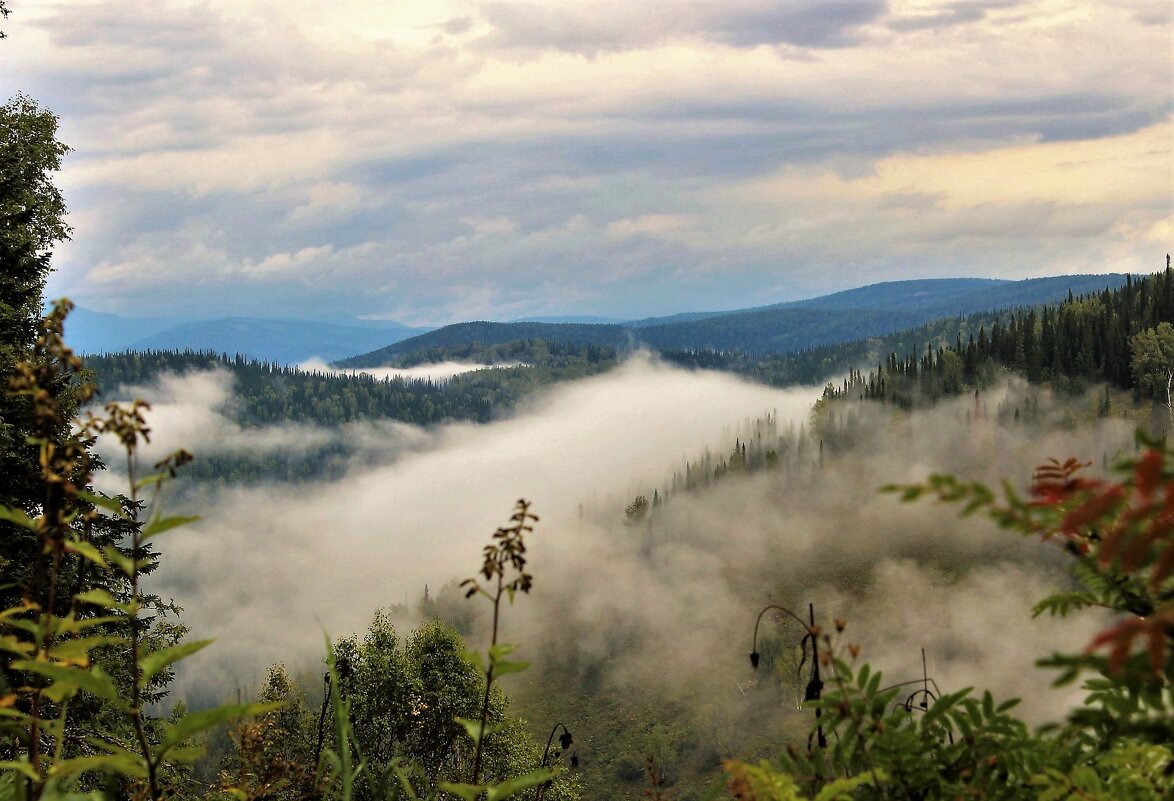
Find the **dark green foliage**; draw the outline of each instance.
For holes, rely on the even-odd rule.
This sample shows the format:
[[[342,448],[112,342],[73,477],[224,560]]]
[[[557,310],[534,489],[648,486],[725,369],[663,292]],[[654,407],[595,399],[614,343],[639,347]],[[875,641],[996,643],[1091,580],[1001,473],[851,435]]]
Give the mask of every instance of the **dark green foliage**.
[[[452,348],[494,346],[521,340],[542,340],[548,343],[616,349],[624,347],[631,339],[629,332],[621,326],[613,325],[565,323],[517,323],[469,322],[452,325],[398,342],[381,349],[340,361],[338,366],[350,368],[376,367],[400,364],[403,358],[419,352],[444,352]]]
[[[441,782],[462,780],[472,759],[473,744],[458,719],[478,716],[485,685],[482,674],[465,658],[465,645],[455,630],[437,621],[422,625],[406,639],[400,639],[386,615],[378,612],[364,636],[346,638],[336,643],[334,655],[340,692],[349,709],[350,742],[365,766],[356,778],[352,797],[358,801],[381,801],[405,797],[394,768],[401,767],[421,794]],[[312,797],[318,783],[312,770],[296,770],[313,764],[319,733],[320,710],[309,706],[306,693],[279,666],[272,667],[259,700],[284,702],[282,709],[264,715],[234,732],[235,750],[224,763],[222,785],[258,788],[262,777],[284,771],[290,782],[272,799],[280,801]],[[537,768],[539,750],[521,722],[507,716],[508,701],[502,692],[491,692],[490,722],[503,726],[486,738],[486,774],[496,781]],[[324,747],[338,751],[337,737],[327,729]]]
[[[52,247],[68,236],[64,200],[50,179],[68,148],[56,139],[57,118],[25,95],[18,95],[0,107],[0,473],[4,478],[0,502],[31,513],[43,500],[37,448],[27,440],[35,433],[31,398],[8,390],[8,385],[14,377],[17,364],[31,355],[41,315],[42,292],[50,267]],[[33,540],[4,521],[0,524],[0,585],[19,581],[22,566],[31,564],[28,548]],[[62,419],[66,421],[76,408],[69,378],[61,374],[53,385],[45,387],[62,407]],[[66,433],[63,427],[52,435],[62,439]]]
[[[1031,382],[1051,382],[1074,389],[1085,383],[1107,382],[1122,388],[1141,388],[1164,397],[1164,375],[1159,386],[1142,370],[1143,383],[1139,385],[1132,353],[1140,333],[1174,321],[1174,271],[1168,270],[1137,280],[1129,279],[1123,287],[1092,295],[1071,297],[1057,306],[1017,311],[965,338],[960,331],[953,343],[928,340],[913,347],[902,358],[894,349],[869,375],[853,370],[840,387],[830,385],[824,397],[875,398],[907,407],[989,385],[1002,367],[1025,374]]]
[[[907,328],[868,338],[782,353],[753,353],[737,350],[724,351],[702,350],[667,350],[659,354],[664,360],[682,367],[719,370],[739,373],[773,386],[807,385],[823,383],[829,375],[845,373],[864,364],[875,363],[889,353],[909,351],[928,342],[946,344],[990,328],[995,322],[1009,320],[1014,312],[1006,311],[947,317],[913,328]]]
[[[215,369],[227,370],[233,378],[233,403],[221,411],[244,428],[296,422],[328,427],[363,421],[392,420],[426,426],[453,420],[489,421],[508,412],[521,398],[543,386],[604,371],[616,364],[616,351],[605,347],[567,345],[536,340],[523,340],[482,349],[463,346],[450,350],[434,350],[427,361],[456,359],[495,363],[523,363],[519,366],[475,371],[438,381],[397,377],[385,379],[362,375],[308,373],[286,366],[209,353],[135,352],[88,357],[87,363],[104,393],[112,396],[120,387],[147,385],[164,373],[182,374]],[[185,474],[194,479],[244,483],[261,480],[303,481],[339,477],[352,462],[354,451],[344,443],[334,441],[296,453],[271,453],[258,456],[210,454],[195,461]]]
[[[232,412],[241,425],[264,425],[288,422],[306,422],[333,426],[359,420],[392,419],[424,426],[449,420],[487,421],[538,386],[599,372],[615,364],[615,350],[608,348],[570,346],[533,341],[512,342],[487,352],[504,360],[526,362],[520,366],[464,373],[442,381],[396,377],[383,379],[367,375],[324,374],[300,371],[296,368],[210,353],[160,351],[89,356],[86,365],[93,370],[101,392],[108,395],[124,385],[143,385],[168,372],[180,374],[218,368],[232,373],[236,403]],[[418,358],[410,363],[470,357],[473,350],[463,347],[454,351],[432,351],[433,358]]]

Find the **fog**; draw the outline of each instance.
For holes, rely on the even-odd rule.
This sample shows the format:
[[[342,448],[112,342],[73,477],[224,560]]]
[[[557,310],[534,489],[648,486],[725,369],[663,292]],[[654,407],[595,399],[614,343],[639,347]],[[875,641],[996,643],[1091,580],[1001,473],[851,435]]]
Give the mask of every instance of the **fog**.
[[[405,368],[387,367],[370,367],[347,369],[336,368],[319,359],[312,359],[297,365],[299,369],[306,372],[340,375],[355,375],[366,374],[378,379],[403,378],[407,380],[427,379],[434,382],[443,381],[460,374],[482,370],[520,366],[520,363],[504,363],[488,365],[479,363],[450,361],[420,364]]]
[[[768,602],[801,610],[813,602],[821,623],[847,618],[842,645],[853,643],[894,682],[921,676],[920,648],[925,647],[931,674],[945,691],[971,685],[991,688],[999,697],[1022,696],[1033,721],[1057,716],[1071,696],[1044,692],[1051,677],[1031,664],[1054,649],[1075,649],[1087,640],[1096,620],[1030,620],[1031,605],[1064,580],[1059,550],[925,502],[910,507],[876,491],[883,483],[916,481],[940,469],[990,481],[1004,475],[1020,486],[1044,457],[1073,455],[1096,462],[1131,443],[1131,429],[1121,420],[1064,428],[1048,424],[1045,396],[1036,429],[995,421],[998,404],[1016,404],[1035,390],[1011,386],[912,415],[874,404],[845,404],[827,430],[851,431],[854,444],[787,455],[777,470],[728,477],[704,490],[676,493],[637,526],[624,518],[632,496],[671,488],[671,473],[703,451],[726,455],[754,418],[773,414],[778,427],[810,425],[815,388],[777,390],[716,373],[683,371],[638,355],[609,373],[554,387],[530,399],[509,419],[482,425],[455,423],[427,430],[399,424],[355,425],[329,431],[301,425],[242,431],[222,413],[231,398],[226,376],[217,373],[171,378],[134,390],[154,401],[152,456],[180,444],[198,454],[273,447],[304,448],[342,437],[384,457],[377,467],[364,458],[342,480],[299,485],[201,490],[195,503],[204,519],[164,540],[164,565],[150,588],[180,603],[193,636],[218,638],[181,676],[179,691],[198,698],[256,685],[265,666],[280,660],[295,668],[320,664],[324,631],[335,637],[363,630],[375,608],[404,603],[414,610],[426,583],[433,589],[477,572],[481,547],[521,497],[542,517],[529,541],[536,589],[505,613],[504,635],[541,669],[569,663],[597,666],[613,689],[701,686],[709,696],[734,703],[757,678],[746,660],[755,615]],[[798,627],[782,628],[767,618],[764,636],[798,639]]]

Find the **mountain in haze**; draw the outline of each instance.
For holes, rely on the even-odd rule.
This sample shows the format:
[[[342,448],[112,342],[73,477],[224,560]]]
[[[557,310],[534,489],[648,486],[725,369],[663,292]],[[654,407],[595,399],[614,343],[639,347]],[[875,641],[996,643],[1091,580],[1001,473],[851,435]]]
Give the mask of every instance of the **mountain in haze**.
[[[330,361],[418,334],[428,329],[413,328],[391,321],[362,320],[338,316],[309,320],[236,317],[198,320],[182,320],[158,318],[135,318],[97,312],[80,307],[71,312],[66,325],[67,340],[77,352],[92,354],[136,350],[212,351],[217,353],[240,354],[263,361],[297,363],[315,357]]]
[[[489,345],[529,338],[541,338],[556,342],[618,346],[644,345],[658,350],[738,350],[753,353],[793,351],[893,332],[926,323],[939,318],[1059,301],[1071,294],[1080,295],[1115,288],[1126,283],[1123,273],[1049,277],[1015,281],[975,278],[910,280],[875,284],[811,299],[724,312],[691,312],[618,324],[520,323],[475,322],[450,325],[418,336],[408,337],[340,363],[351,368],[387,365],[412,352],[474,343]]]
[[[486,345],[501,344],[521,339],[542,339],[552,343],[603,346],[619,348],[631,347],[637,344],[632,331],[621,325],[524,322],[503,323],[499,322],[478,321],[448,325],[430,332],[401,340],[372,351],[338,361],[337,366],[348,368],[376,367],[391,364],[404,355],[430,349],[442,349],[475,343]]]
[[[1060,276],[1014,281],[986,279],[928,279],[881,283],[817,298],[676,323],[645,326],[638,332],[642,341],[654,349],[739,350],[751,353],[772,353],[801,350],[819,345],[834,344],[918,326],[940,318],[1060,301],[1068,296],[1095,293],[1125,284],[1125,274]]]
[[[516,323],[546,323],[561,324],[565,323],[584,324],[602,324],[606,325],[627,323],[626,319],[592,315],[564,315],[560,316],[539,316],[520,318],[509,322]]]
[[[66,340],[76,352],[92,354],[125,350],[135,341],[149,337],[176,325],[176,318],[134,318],[94,311],[83,307],[75,307],[66,320],[65,327]]]
[[[375,328],[302,320],[231,317],[219,319],[194,321],[153,334],[130,344],[131,350],[188,350],[235,354],[239,353],[250,358],[287,364],[299,363],[314,358],[332,361],[365,349],[379,346],[418,334],[422,330],[400,325]]]

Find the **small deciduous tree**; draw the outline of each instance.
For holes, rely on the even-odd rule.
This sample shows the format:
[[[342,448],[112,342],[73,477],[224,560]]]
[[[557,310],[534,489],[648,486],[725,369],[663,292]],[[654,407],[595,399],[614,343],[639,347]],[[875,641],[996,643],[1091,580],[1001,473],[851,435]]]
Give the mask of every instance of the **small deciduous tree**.
[[[1171,397],[1171,391],[1174,386],[1174,326],[1167,322],[1162,322],[1155,327],[1139,332],[1130,339],[1132,371],[1139,387],[1152,393],[1156,399],[1163,396],[1168,409],[1170,421],[1170,428],[1174,431],[1174,401]]]

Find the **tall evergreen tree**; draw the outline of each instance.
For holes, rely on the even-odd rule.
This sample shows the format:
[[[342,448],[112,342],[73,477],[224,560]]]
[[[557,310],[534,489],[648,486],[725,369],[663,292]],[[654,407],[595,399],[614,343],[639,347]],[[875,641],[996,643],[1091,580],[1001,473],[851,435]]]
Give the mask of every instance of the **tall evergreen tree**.
[[[37,448],[28,441],[32,432],[31,399],[11,391],[8,385],[17,363],[29,357],[36,339],[53,247],[68,236],[64,200],[51,180],[68,148],[56,139],[57,117],[25,95],[18,95],[0,107],[0,475],[5,476],[0,502],[32,512],[41,502]],[[19,565],[30,563],[26,551],[32,540],[5,523],[0,532],[0,578],[12,580]],[[68,386],[46,388],[68,403]]]

